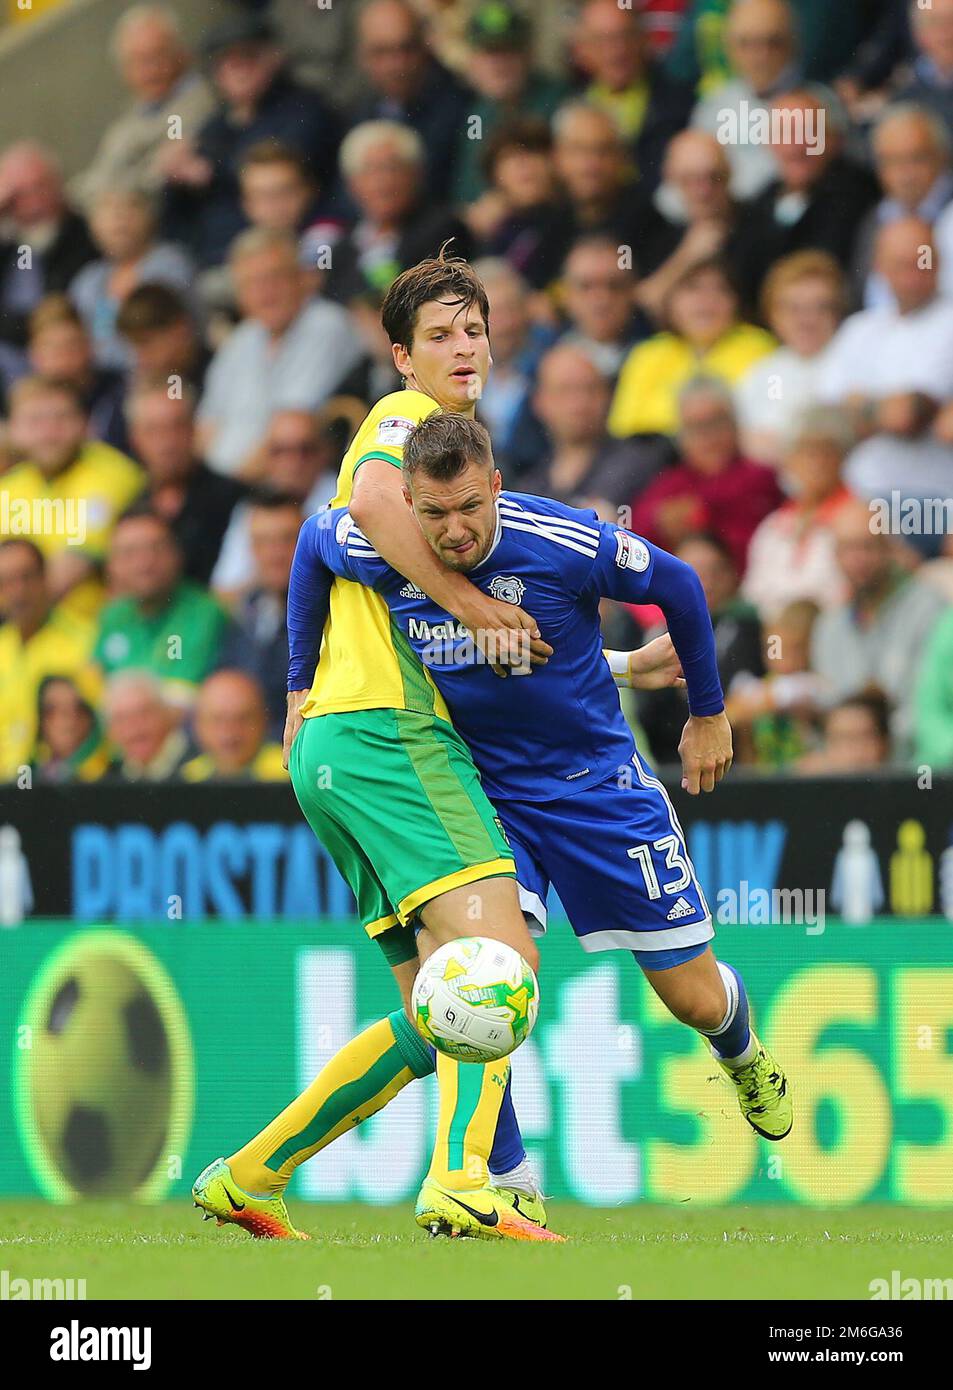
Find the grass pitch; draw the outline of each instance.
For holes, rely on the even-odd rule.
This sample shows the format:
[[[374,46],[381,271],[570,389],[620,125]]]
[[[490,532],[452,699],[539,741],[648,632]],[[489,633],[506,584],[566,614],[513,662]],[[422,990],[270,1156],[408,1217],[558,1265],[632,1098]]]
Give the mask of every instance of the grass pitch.
[[[256,1242],[239,1231],[204,1222],[187,1201],[150,1207],[106,1202],[60,1207],[24,1202],[0,1202],[0,1268],[10,1278],[85,1279],[88,1299],[493,1299],[868,1299],[871,1279],[890,1278],[892,1269],[923,1280],[953,1276],[953,1217],[950,1212],[874,1207],[828,1212],[790,1207],[709,1208],[638,1206],[602,1210],[553,1203],[550,1222],[570,1239],[562,1246],[433,1239],[413,1225],[411,1209],[292,1204],[292,1217],[313,1236],[309,1242]]]

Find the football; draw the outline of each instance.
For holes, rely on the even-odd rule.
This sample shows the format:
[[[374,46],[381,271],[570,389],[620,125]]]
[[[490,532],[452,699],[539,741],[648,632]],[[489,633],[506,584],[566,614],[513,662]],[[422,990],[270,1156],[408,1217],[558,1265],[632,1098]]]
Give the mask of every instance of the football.
[[[459,939],[439,947],[425,962],[416,977],[412,997],[416,1025],[422,1036],[440,1051],[460,1061],[486,1063],[510,1054],[532,1032],[538,1012],[539,993],[536,975],[517,951],[500,941],[477,937]]]
[[[183,1040],[170,994],[175,992],[158,963],[145,948],[118,932],[95,931],[78,935],[49,965],[38,982],[26,1018],[30,1046],[21,1051],[21,1123],[25,1145],[49,1194],[58,1197],[144,1195],[157,1180],[164,1187],[169,1154],[181,1152],[183,1100],[190,1109],[190,1068],[181,1054]]]

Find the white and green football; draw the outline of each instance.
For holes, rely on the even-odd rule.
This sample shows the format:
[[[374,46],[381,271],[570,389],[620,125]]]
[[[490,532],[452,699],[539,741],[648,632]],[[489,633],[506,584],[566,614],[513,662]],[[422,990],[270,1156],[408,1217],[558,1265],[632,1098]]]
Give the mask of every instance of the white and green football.
[[[540,993],[535,973],[514,948],[490,938],[459,938],[440,947],[426,960],[416,977],[412,997],[416,1026],[424,1038],[440,1051],[460,1061],[486,1063],[506,1056],[522,1043],[535,1026]]]

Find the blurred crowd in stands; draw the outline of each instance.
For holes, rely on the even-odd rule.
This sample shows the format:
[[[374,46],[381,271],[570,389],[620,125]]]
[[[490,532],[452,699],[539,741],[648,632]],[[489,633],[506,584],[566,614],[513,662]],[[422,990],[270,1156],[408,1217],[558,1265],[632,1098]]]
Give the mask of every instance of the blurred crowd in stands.
[[[67,179],[53,150],[25,141],[0,149],[0,781],[280,779],[287,651],[284,611],[289,569],[301,520],[329,501],[342,453],[370,404],[400,385],[378,317],[382,296],[397,274],[446,243],[475,263],[489,291],[493,372],[479,407],[507,486],[594,508],[689,561],[705,586],[739,761],[768,772],[859,773],[887,765],[953,767],[953,0],[558,0],[519,7],[499,0],[375,0],[322,4],[240,1],[191,52],[170,9],[148,3],[127,9],[112,35],[116,77],[129,94],[124,114],[100,131],[90,165]],[[639,695],[631,711],[647,753],[660,765],[673,763],[687,702],[676,690]],[[635,646],[661,629],[658,610],[605,605],[607,645]],[[31,532],[24,519],[47,515],[57,523]]]

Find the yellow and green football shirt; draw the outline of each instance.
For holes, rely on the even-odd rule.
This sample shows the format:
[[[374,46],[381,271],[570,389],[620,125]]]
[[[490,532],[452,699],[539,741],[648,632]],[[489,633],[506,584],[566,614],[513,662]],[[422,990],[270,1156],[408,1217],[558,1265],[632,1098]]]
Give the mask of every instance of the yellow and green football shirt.
[[[431,678],[418,661],[403,633],[393,624],[386,602],[375,592],[358,583],[336,578],[330,591],[330,604],[316,677],[301,710],[304,719],[320,715],[381,708],[431,713],[450,723],[449,711]],[[337,493],[330,506],[346,506],[351,498],[355,474],[362,464],[376,458],[401,467],[404,443],[412,428],[439,408],[437,402],[419,391],[404,389],[385,396],[371,409],[347,450],[339,472]]]

